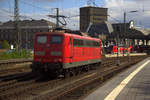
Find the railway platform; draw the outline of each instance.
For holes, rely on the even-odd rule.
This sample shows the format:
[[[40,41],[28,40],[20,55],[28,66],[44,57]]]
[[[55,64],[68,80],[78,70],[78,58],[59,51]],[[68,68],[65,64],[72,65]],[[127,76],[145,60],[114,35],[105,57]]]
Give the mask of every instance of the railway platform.
[[[83,99],[84,100],[150,100],[150,58],[148,58],[131,67],[123,72],[112,78],[106,82],[101,86],[94,91]]]
[[[148,54],[144,53],[131,53],[129,54],[124,54],[125,57],[126,56],[143,56]],[[117,54],[105,54],[106,59],[107,58],[112,57],[117,57],[117,56]],[[123,54],[119,54],[118,56],[121,57],[123,56]]]

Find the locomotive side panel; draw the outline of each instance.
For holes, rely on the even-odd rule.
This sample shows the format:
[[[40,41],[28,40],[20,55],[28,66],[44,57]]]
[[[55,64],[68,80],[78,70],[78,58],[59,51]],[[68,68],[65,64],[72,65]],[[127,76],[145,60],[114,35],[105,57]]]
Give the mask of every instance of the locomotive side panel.
[[[73,37],[73,47],[72,52],[73,56],[69,58],[72,62],[67,63],[63,63],[64,70],[65,69],[75,67],[77,67],[90,64],[97,63],[101,62],[101,43],[98,43],[102,41],[100,41],[90,40],[81,38]]]

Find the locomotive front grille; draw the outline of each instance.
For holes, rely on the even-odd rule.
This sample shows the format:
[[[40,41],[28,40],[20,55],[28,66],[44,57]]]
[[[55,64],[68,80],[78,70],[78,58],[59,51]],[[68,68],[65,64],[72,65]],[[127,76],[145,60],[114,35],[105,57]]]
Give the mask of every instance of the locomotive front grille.
[[[62,56],[62,52],[58,51],[53,51],[49,54],[52,56]]]
[[[40,56],[44,56],[45,54],[45,52],[41,51],[35,51],[35,55]]]

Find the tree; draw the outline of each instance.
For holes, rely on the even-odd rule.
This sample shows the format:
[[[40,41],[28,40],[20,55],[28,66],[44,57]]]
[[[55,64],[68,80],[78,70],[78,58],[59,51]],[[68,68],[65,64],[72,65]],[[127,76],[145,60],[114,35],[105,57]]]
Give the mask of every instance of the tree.
[[[6,40],[4,40],[2,44],[2,49],[10,49],[10,46]]]

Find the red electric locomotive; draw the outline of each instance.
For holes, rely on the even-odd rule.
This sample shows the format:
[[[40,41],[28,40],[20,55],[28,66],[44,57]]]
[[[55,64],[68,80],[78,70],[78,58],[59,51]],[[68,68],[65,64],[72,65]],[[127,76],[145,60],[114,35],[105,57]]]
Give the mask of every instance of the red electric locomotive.
[[[101,40],[99,39],[88,37],[72,34],[61,32],[39,32],[41,33],[37,33],[34,38],[34,59],[33,63],[31,67],[33,72],[39,72],[43,73],[47,72],[51,75],[57,76],[61,74],[66,75],[67,73],[71,74],[73,72],[77,72],[83,68],[88,68],[88,65],[101,63]]]

